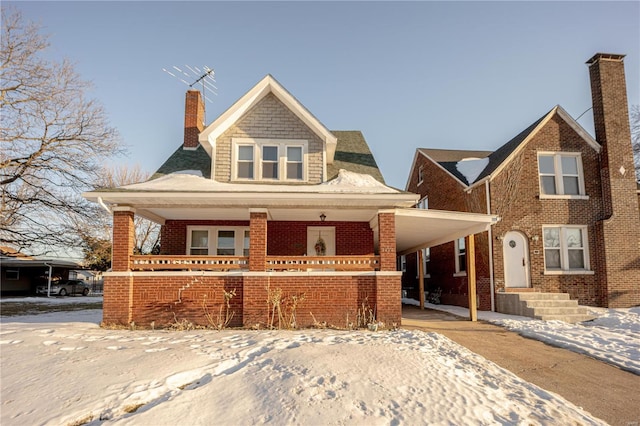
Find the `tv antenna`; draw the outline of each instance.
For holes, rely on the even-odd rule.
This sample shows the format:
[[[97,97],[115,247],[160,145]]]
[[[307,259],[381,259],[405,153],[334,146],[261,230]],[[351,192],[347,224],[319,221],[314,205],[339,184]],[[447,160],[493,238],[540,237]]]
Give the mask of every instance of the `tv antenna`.
[[[215,73],[214,69],[204,66],[201,69],[195,66],[186,65],[181,69],[176,66],[172,66],[170,70],[163,68],[162,70],[171,76],[177,79],[191,88],[198,83],[202,83],[202,93],[204,100],[211,103],[213,102],[207,95],[207,90],[215,95],[217,95],[216,91],[218,90],[216,86]],[[205,123],[206,121],[206,107],[205,109]],[[189,81],[193,81],[190,84]]]

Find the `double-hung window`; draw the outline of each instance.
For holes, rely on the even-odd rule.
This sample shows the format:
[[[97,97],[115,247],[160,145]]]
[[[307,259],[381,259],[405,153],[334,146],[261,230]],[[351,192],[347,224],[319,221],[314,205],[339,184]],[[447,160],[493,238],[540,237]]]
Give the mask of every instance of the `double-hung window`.
[[[465,238],[460,238],[455,241],[455,266],[456,270],[454,275],[461,276],[466,274],[466,245]]]
[[[249,228],[233,226],[229,227],[195,227],[188,227],[187,240],[187,255],[239,256],[249,256]]]
[[[289,180],[303,180],[303,146],[287,146],[286,166],[286,170],[287,176],[285,177]]]
[[[306,181],[307,166],[306,162],[308,141],[304,140],[294,140],[288,139],[284,140],[266,139],[234,138],[232,142],[232,180],[292,181]]]
[[[545,273],[553,273],[589,271],[589,262],[587,238],[587,230],[585,226],[543,226]]]
[[[586,198],[585,191],[581,157],[580,153],[538,153],[538,166],[540,185],[541,198]]]
[[[279,180],[279,172],[278,167],[279,163],[278,146],[262,145],[262,179],[267,180]]]
[[[237,148],[236,177],[239,179],[254,179],[254,145],[238,145]]]

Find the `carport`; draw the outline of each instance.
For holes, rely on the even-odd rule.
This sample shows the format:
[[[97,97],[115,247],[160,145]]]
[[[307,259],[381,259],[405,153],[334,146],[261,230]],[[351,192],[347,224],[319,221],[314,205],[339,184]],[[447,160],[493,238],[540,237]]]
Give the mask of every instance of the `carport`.
[[[395,217],[396,239],[396,249],[398,256],[418,252],[420,309],[424,309],[424,269],[422,259],[422,249],[432,247],[459,239],[464,237],[466,241],[466,254],[470,321],[477,321],[476,284],[475,251],[474,234],[485,232],[499,220],[498,216],[485,214],[409,208],[405,209],[398,208],[393,210]]]

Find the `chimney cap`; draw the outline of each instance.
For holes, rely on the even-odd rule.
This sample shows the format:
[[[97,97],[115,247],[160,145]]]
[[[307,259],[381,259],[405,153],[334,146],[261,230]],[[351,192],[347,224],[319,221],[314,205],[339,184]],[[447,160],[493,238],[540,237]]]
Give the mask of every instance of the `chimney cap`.
[[[590,65],[596,62],[601,59],[607,60],[618,61],[622,61],[622,60],[626,55],[622,54],[602,53],[597,53],[585,63]]]

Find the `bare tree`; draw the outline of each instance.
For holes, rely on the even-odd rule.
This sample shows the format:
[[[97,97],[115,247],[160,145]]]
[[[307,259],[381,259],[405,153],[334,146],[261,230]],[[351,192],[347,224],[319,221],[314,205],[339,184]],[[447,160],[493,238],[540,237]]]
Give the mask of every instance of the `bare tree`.
[[[93,205],[93,217],[89,224],[86,220],[78,221],[74,226],[82,242],[85,266],[98,270],[105,270],[110,267],[111,255],[111,244],[112,216],[103,209]],[[96,183],[96,188],[115,188],[130,184],[146,181],[149,177],[149,173],[145,172],[136,164],[135,166],[125,166],[105,167],[101,170],[100,177]],[[134,236],[134,254],[147,254],[158,253],[160,241],[160,225],[136,215],[134,222],[135,231]]]
[[[632,105],[630,109],[630,116],[631,138],[634,157],[635,168],[636,174],[636,180],[640,183],[640,105]]]
[[[126,166],[106,167],[102,169],[101,176],[96,187],[103,188],[114,188],[122,186],[146,181],[150,177],[149,173],[141,169],[138,164],[133,166]],[[136,215],[134,222],[135,229],[134,240],[134,251],[139,254],[148,254],[157,250],[160,240],[160,225]],[[110,216],[107,220],[111,221]]]
[[[77,216],[87,216],[87,203],[78,194],[93,187],[101,164],[108,158],[119,152],[119,142],[116,130],[109,126],[103,108],[94,100],[85,98],[90,83],[82,80],[68,60],[57,62],[46,60],[43,54],[48,48],[48,36],[41,35],[39,26],[24,21],[20,13],[2,7],[2,31],[0,57],[0,138],[2,142],[0,153],[0,181],[1,195],[0,242],[20,250],[25,248],[35,254],[49,252],[60,246],[71,247],[78,245],[77,235],[67,231]]]

